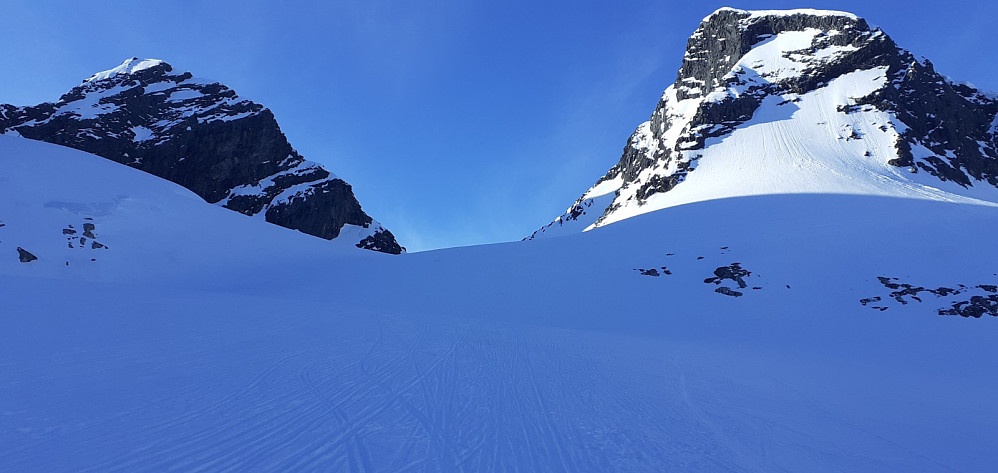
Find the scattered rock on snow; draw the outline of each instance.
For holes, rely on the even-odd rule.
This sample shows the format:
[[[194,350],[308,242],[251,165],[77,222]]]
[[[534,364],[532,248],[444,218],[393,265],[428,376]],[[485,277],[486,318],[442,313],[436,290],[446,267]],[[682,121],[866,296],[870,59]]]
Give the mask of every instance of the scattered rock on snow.
[[[736,262],[726,266],[717,267],[714,271],[714,277],[705,278],[703,283],[710,284],[721,285],[726,279],[736,284],[739,289],[744,289],[748,287],[745,278],[751,276],[751,272],[741,267],[740,263]],[[735,297],[739,297],[744,294],[732,288],[723,286],[715,289],[715,292],[726,295]],[[757,290],[762,289],[762,286],[753,286],[752,289]]]
[[[18,257],[19,255],[19,261],[23,263],[28,263],[38,259],[38,257],[26,250],[20,247],[17,247]]]
[[[906,305],[912,302],[922,303],[925,295],[933,295],[937,298],[949,298],[948,305],[937,310],[938,315],[958,315],[964,317],[978,318],[984,315],[998,316],[998,285],[990,284],[982,284],[974,286],[958,284],[956,288],[952,288],[943,286],[933,289],[901,282],[898,278],[893,277],[877,276],[878,281],[886,288],[891,290],[887,297],[896,301],[902,305]],[[859,299],[864,307],[873,302],[881,301],[880,295],[870,298]],[[881,311],[887,310],[888,306],[869,306],[873,309]],[[967,297],[967,292],[978,292]],[[962,295],[964,297],[952,297]]]
[[[737,283],[739,288],[746,288],[747,284],[743,279],[752,273],[741,267],[740,263],[735,262],[728,266],[722,266],[715,269],[714,272],[715,277],[708,278],[704,280],[704,283],[708,283],[721,284],[726,279]]]
[[[715,289],[715,292],[725,295],[736,297],[742,297],[743,293],[723,286]]]

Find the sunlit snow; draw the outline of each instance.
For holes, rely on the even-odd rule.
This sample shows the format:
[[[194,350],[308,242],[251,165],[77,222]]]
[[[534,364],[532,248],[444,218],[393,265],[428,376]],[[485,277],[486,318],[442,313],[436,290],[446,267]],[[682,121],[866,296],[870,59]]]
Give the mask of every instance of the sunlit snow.
[[[4,135],[0,139],[0,339],[0,472],[86,471],[851,471],[991,471],[998,454],[989,439],[998,420],[993,331],[998,320],[939,316],[936,312],[997,283],[998,249],[979,238],[998,232],[998,208],[974,204],[860,195],[775,195],[723,199],[678,206],[564,238],[391,256],[337,245],[211,206],[179,186],[83,152]],[[893,300],[880,276],[926,287],[960,288],[961,294]],[[750,272],[741,297],[720,294],[710,276],[736,262]],[[18,263],[17,247],[31,251],[38,260]],[[77,245],[87,230],[102,246]]]
[[[153,59],[147,59],[131,58],[125,60],[118,66],[109,70],[98,72],[85,81],[92,82],[110,78],[120,74],[131,74],[143,70],[151,68],[163,63],[163,60]]]

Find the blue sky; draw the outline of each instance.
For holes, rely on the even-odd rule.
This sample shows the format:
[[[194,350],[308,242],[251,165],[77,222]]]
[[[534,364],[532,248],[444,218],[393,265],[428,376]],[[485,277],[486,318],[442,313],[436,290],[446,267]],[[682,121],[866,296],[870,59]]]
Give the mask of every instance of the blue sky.
[[[364,209],[390,229],[411,250],[518,240],[558,215],[614,163],[633,128],[648,118],[662,91],[674,80],[687,38],[703,17],[722,5],[748,9],[815,8],[845,10],[860,14],[892,36],[901,46],[930,59],[943,74],[998,91],[997,6],[985,1],[915,2],[838,1],[834,2],[684,2],[619,0],[602,2],[480,1],[437,0],[433,2],[365,0],[361,1],[297,2],[214,1],[113,2],[43,1],[5,3],[0,40],[0,103],[31,104],[53,100],[94,72],[113,67],[129,56],[165,59],[177,68],[227,84],[244,97],[271,107],[293,146],[351,183]]]

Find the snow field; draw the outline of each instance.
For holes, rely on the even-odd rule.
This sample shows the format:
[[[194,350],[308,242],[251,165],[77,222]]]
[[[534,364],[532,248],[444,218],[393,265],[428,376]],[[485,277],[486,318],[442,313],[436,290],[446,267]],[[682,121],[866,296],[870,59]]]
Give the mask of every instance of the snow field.
[[[997,421],[994,332],[998,319],[939,316],[937,312],[971,293],[894,300],[879,276],[930,288],[998,284],[998,250],[980,239],[998,231],[994,206],[886,196],[815,194],[749,196],[679,205],[579,234],[550,239],[390,256],[335,245],[206,204],[178,186],[85,153],[5,135],[0,145],[0,390],[0,471],[706,471],[990,471],[998,457],[990,438]],[[108,249],[67,248],[66,224],[94,223],[97,238]],[[748,272],[743,289],[732,280],[705,282],[736,262]],[[18,263],[15,247],[29,248],[39,260]],[[736,298],[716,292],[722,286],[744,294]],[[883,312],[859,301],[876,296]]]

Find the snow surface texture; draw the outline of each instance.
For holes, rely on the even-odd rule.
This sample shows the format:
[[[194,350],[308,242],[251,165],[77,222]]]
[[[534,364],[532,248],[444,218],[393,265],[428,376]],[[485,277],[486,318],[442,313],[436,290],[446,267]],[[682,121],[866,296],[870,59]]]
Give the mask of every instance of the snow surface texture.
[[[997,280],[998,248],[979,239],[998,232],[998,208],[974,204],[860,195],[781,195],[724,199],[678,206],[565,238],[427,252],[393,257],[326,242],[208,205],[181,187],[86,153],[6,135],[0,145],[0,472],[267,471],[623,471],[990,472],[998,460],[993,434],[998,421],[995,319],[936,315],[966,298],[987,297]],[[882,281],[961,289],[960,294],[893,297]],[[88,230],[104,248],[76,245]],[[21,264],[16,248],[29,251],[39,259]]]
[[[998,181],[983,171],[994,167],[982,163],[998,159],[995,123],[985,110],[998,111],[998,102],[965,85],[944,82],[927,62],[905,64],[911,54],[899,49],[878,29],[871,29],[857,16],[842,12],[805,10],[745,12],[725,7],[709,16],[692,36],[677,82],[667,88],[650,121],[641,124],[630,137],[622,160],[559,217],[527,238],[583,231],[664,208],[714,199],[765,194],[823,193],[897,196],[956,202],[975,200],[998,202]],[[927,93],[951,102],[943,110],[981,110],[957,113],[946,121],[917,102],[917,93]],[[977,141],[966,137],[948,142],[941,135],[967,135],[960,122],[980,123],[973,132],[983,138]],[[929,129],[915,133],[898,116],[923,123]],[[727,44],[738,41],[752,44],[745,52]],[[911,90],[913,84],[935,90]]]

